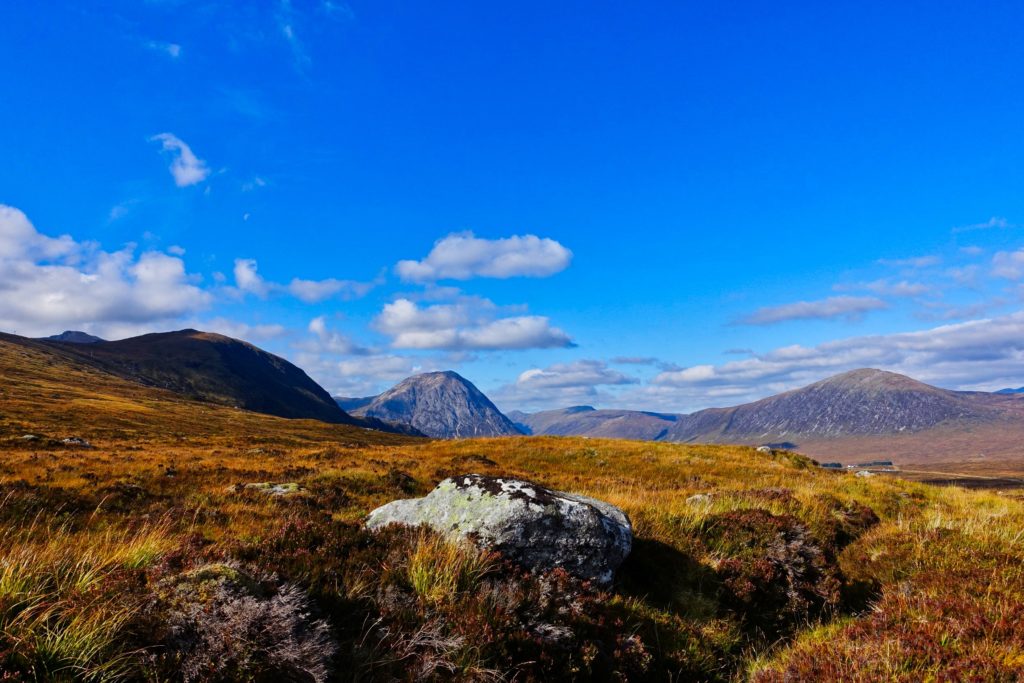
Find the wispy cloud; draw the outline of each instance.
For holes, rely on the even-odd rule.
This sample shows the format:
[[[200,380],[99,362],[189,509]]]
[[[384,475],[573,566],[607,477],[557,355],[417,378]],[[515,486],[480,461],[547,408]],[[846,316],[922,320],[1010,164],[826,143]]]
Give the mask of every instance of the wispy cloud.
[[[905,280],[895,281],[888,279],[879,279],[874,281],[834,285],[833,289],[837,291],[869,291],[882,296],[905,297],[914,297],[924,295],[932,292],[933,288],[923,283]]]
[[[242,183],[241,188],[242,192],[250,192],[260,188],[266,187],[268,183],[265,179],[259,176],[255,176],[251,179]]]
[[[305,45],[300,39],[297,32],[298,16],[290,0],[280,0],[276,17],[278,29],[288,45],[291,51],[294,65],[296,70],[303,74],[310,65],[312,61]]]
[[[1017,227],[1011,223],[1004,217],[993,216],[985,222],[973,224],[954,227],[951,232],[958,233],[976,231],[980,230],[1003,229]]]
[[[173,59],[177,59],[181,56],[182,50],[181,45],[174,43],[158,41],[147,41],[145,44],[149,49],[163,54]]]
[[[198,158],[193,152],[190,146],[172,133],[161,133],[150,138],[151,141],[157,141],[161,143],[163,151],[171,154],[172,160],[169,170],[177,186],[184,187],[197,184],[205,180],[209,176],[210,171],[205,161]]]
[[[1024,277],[1024,247],[1015,251],[1000,251],[993,256],[992,263],[992,273],[997,277],[1012,280],[1018,280]]]
[[[1005,304],[1002,299],[993,299],[995,300],[962,305],[954,305],[941,302],[923,302],[923,310],[918,311],[915,315],[918,319],[932,321],[950,321],[974,319],[982,316],[995,307]]]
[[[884,258],[877,261],[878,264],[891,267],[913,269],[920,269],[938,265],[942,263],[942,258],[937,255],[925,255],[923,256],[895,259],[890,259]]]
[[[758,309],[752,313],[739,319],[738,324],[759,326],[776,324],[788,321],[813,319],[822,320],[840,318],[852,321],[862,318],[865,313],[887,308],[887,304],[881,299],[874,297],[837,296],[815,301],[801,301],[777,306],[765,307]]]
[[[564,270],[571,262],[572,252],[553,239],[538,237],[534,235],[514,236],[501,239],[485,239],[476,237],[471,231],[449,235],[436,242],[427,257],[421,260],[402,260],[396,266],[396,271],[403,281],[425,283],[444,279],[465,280],[477,277],[496,278],[502,279],[514,277],[547,277]]]

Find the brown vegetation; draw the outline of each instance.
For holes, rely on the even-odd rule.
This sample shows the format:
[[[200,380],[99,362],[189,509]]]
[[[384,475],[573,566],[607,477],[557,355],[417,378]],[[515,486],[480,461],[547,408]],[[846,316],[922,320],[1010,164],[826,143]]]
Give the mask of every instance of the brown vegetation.
[[[1013,497],[821,470],[799,455],[740,447],[679,445],[547,437],[434,442],[309,421],[291,421],[186,400],[23,348],[0,354],[4,380],[0,408],[0,667],[10,680],[444,680],[962,680],[1003,681],[1024,677],[1023,503]],[[606,500],[623,508],[635,523],[635,549],[606,593],[563,574],[528,575],[497,557],[418,530],[363,531],[359,523],[373,507],[397,498],[424,494],[445,476],[473,471],[521,477]]]

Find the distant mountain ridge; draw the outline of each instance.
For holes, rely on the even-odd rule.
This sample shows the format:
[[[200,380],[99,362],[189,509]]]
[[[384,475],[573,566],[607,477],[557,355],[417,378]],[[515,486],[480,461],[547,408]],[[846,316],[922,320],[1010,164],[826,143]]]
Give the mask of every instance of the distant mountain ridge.
[[[597,410],[589,406],[577,406],[568,408],[529,414],[514,410],[507,415],[524,433],[542,435],[585,435],[594,437],[623,438],[641,440],[662,440],[679,420],[679,415],[627,410]]]
[[[860,369],[834,376],[802,388],[732,408],[704,410],[684,417],[666,436],[666,440],[685,442],[698,440],[719,442],[732,436],[782,438],[795,435],[823,438],[922,431],[950,421],[982,422],[996,419],[1001,415],[997,409],[973,398],[971,394],[940,389],[899,374],[875,369]]]
[[[426,373],[407,378],[391,389],[360,405],[365,399],[335,398],[336,403],[353,406],[352,415],[377,419],[392,423],[409,425],[425,435],[437,438],[462,438],[518,435],[522,433],[492,402],[469,381],[452,371]]]
[[[583,410],[579,407],[528,414],[515,411],[509,415],[531,434],[620,438],[687,443],[772,444],[827,454],[858,456],[902,452],[920,460],[934,453],[970,449],[974,455],[1015,457],[1024,456],[1024,401],[1018,393],[957,392],[938,388],[899,374],[873,369],[861,369],[837,375],[799,389],[738,406],[708,409],[689,414],[665,414],[623,410]]]

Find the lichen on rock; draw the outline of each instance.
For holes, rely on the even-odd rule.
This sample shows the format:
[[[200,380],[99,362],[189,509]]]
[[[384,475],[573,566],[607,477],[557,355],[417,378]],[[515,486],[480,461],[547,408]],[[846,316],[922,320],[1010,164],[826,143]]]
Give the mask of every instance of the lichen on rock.
[[[427,497],[394,501],[373,511],[366,522],[368,528],[377,529],[392,524],[412,526],[426,525],[441,533],[471,539],[480,546],[496,550],[512,560],[531,570],[563,569],[574,576],[604,584],[611,582],[615,571],[629,553],[632,545],[632,528],[629,518],[622,510],[606,502],[584,496],[552,490],[524,480],[469,474],[443,480]]]

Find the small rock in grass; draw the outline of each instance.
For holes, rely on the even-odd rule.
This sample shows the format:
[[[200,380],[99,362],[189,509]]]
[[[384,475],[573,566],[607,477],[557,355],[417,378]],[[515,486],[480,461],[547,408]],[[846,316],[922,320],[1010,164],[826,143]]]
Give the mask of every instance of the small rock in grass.
[[[304,493],[306,490],[297,483],[293,482],[274,483],[272,482],[256,482],[254,483],[237,484],[227,487],[228,493],[236,493],[242,490],[252,490],[265,493],[270,496],[281,497],[289,496]]]
[[[712,495],[705,493],[690,495],[686,500],[686,504],[697,506],[710,506],[712,502]]]

